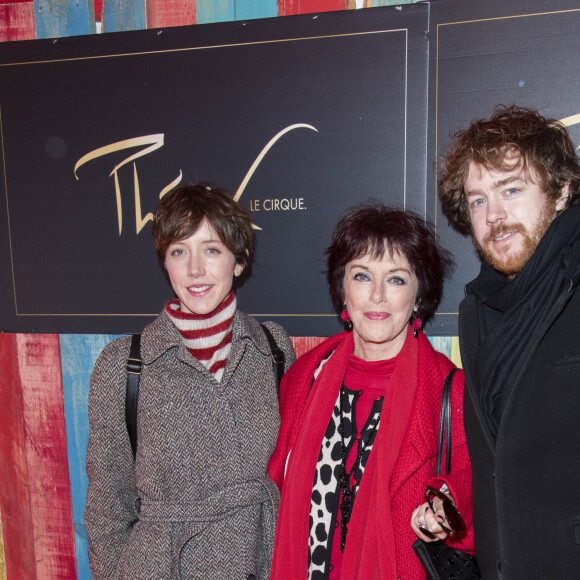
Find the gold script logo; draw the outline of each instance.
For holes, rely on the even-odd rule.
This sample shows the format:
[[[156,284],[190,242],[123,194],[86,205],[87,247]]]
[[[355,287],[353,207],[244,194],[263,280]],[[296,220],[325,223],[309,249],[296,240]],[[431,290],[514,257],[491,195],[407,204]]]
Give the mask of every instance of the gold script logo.
[[[560,120],[560,123],[567,127],[570,127],[574,125],[580,124],[580,114],[575,114]],[[580,146],[576,147],[576,151],[580,150]]]
[[[133,167],[133,192],[135,211],[135,218],[136,234],[139,234],[148,221],[152,220],[153,216],[150,211],[143,217],[142,212],[141,199],[137,160],[154,152],[164,146],[164,134],[154,134],[129,139],[110,144],[96,149],[82,156],[76,163],[74,169],[75,178],[79,180],[77,173],[78,169],[87,163],[98,158],[120,151],[131,149],[139,147],[140,149],[114,166],[109,175],[114,181],[117,214],[118,230],[120,236],[123,228],[122,211],[122,201],[123,197],[119,180],[118,173],[121,168],[131,163]],[[238,188],[234,197],[235,201],[239,201],[253,175],[264,158],[277,141],[291,131],[302,128],[318,132],[316,128],[309,124],[300,123],[289,126],[278,132],[264,147],[252,164]],[[159,195],[159,199],[163,198],[167,193],[181,182],[183,175],[180,169],[178,176],[162,189]],[[255,229],[262,229],[255,225]]]

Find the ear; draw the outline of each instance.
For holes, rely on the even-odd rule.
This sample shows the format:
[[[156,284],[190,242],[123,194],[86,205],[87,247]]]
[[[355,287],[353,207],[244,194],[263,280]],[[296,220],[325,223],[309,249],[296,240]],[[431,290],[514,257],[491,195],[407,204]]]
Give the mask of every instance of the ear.
[[[244,264],[236,263],[234,267],[234,277],[239,277],[245,268]]]
[[[559,196],[556,202],[556,211],[560,212],[567,207],[570,195],[570,183],[566,182],[562,188]]]
[[[235,266],[234,267],[234,277],[239,277],[245,268],[245,265],[236,262]],[[249,256],[249,251],[250,250],[246,249],[246,255]]]

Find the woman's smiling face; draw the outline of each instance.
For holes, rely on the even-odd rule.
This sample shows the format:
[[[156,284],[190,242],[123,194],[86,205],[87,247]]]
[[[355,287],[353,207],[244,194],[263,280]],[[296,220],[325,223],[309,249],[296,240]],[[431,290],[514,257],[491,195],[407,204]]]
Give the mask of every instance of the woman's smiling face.
[[[398,253],[390,256],[386,250],[381,259],[373,258],[371,254],[367,254],[346,263],[343,285],[345,301],[353,326],[354,354],[365,360],[382,360],[392,358],[400,352],[406,339],[409,319],[417,305],[416,301],[419,285],[418,280],[406,259]]]
[[[180,302],[182,311],[203,316],[212,312],[223,302],[231,290],[234,276],[239,276],[243,270],[243,266],[236,263],[234,254],[227,248],[209,222],[204,219],[195,233],[187,238],[171,243],[166,252],[165,265],[172,287]]]

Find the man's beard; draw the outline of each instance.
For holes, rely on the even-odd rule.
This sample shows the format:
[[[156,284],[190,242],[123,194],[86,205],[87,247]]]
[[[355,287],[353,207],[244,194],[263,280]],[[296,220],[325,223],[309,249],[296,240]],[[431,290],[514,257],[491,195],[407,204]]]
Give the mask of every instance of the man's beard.
[[[547,197],[546,204],[539,220],[530,232],[522,223],[497,226],[493,226],[485,237],[481,246],[473,236],[474,244],[483,259],[497,270],[508,276],[514,276],[519,274],[534,253],[540,241],[550,226],[556,214],[555,201]],[[510,232],[516,232],[522,235],[522,247],[516,255],[509,246],[497,253],[493,252],[491,248],[494,238]],[[504,254],[511,254],[508,256],[502,256]]]

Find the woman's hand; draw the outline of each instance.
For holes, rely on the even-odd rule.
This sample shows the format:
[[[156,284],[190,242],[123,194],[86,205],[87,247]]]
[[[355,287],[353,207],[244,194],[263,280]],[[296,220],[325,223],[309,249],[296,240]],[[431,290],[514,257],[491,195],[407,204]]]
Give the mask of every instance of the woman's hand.
[[[411,519],[411,526],[413,530],[418,537],[426,542],[431,542],[439,540],[444,540],[449,536],[443,529],[440,524],[442,523],[447,526],[448,524],[443,507],[443,501],[436,496],[433,500],[434,513],[427,502],[419,506],[413,511]]]

